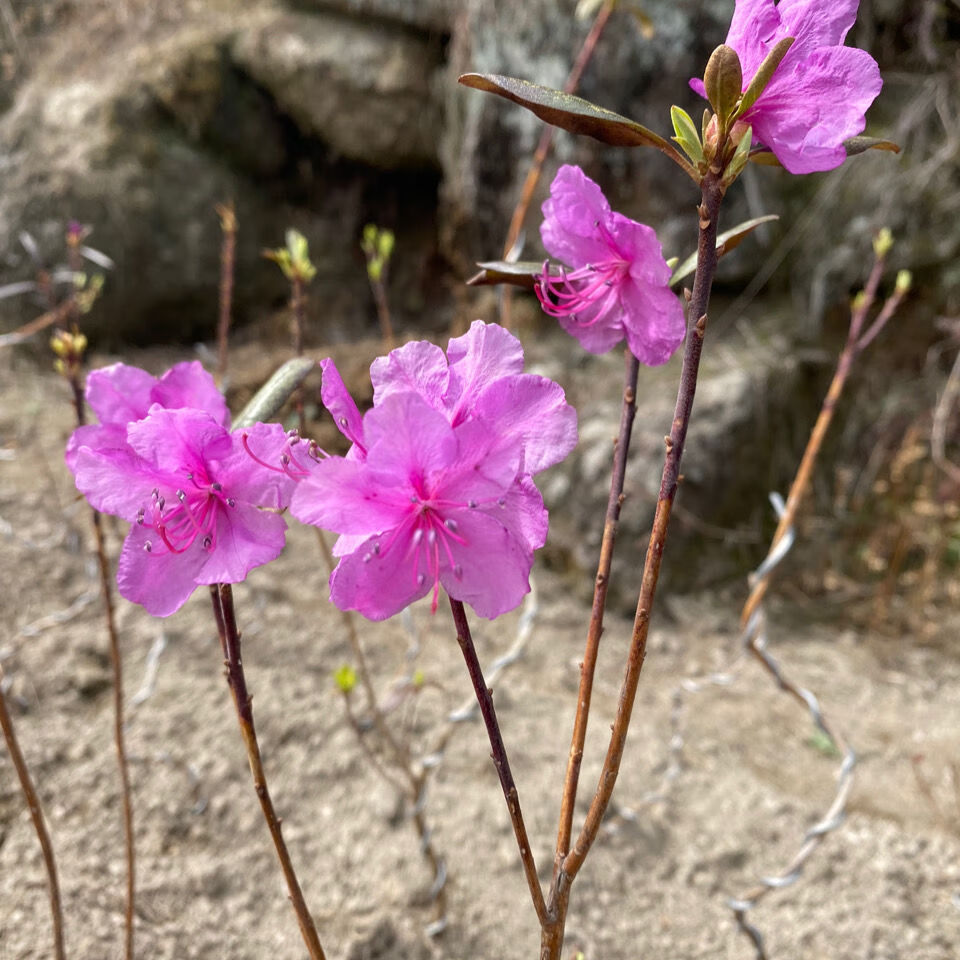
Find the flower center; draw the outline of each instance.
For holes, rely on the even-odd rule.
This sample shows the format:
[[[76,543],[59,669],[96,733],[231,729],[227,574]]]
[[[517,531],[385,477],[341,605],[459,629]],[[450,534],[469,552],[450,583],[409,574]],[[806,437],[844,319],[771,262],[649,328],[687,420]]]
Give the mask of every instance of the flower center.
[[[221,484],[206,477],[199,478],[187,473],[188,484],[185,489],[177,489],[172,496],[165,495],[159,488],[154,488],[149,508],[141,508],[137,516],[137,524],[155,530],[162,542],[170,552],[178,554],[184,553],[198,540],[205,551],[212,552],[216,546],[216,531],[218,510],[223,506],[235,507],[235,500],[225,495]],[[153,541],[147,540],[144,545],[146,552],[153,552]]]
[[[597,264],[590,264],[569,273],[563,268],[558,276],[549,273],[549,260],[544,263],[543,272],[537,279],[535,291],[545,313],[554,317],[568,318],[584,327],[592,326],[603,319],[617,304],[620,286],[629,269],[629,262],[617,256]]]

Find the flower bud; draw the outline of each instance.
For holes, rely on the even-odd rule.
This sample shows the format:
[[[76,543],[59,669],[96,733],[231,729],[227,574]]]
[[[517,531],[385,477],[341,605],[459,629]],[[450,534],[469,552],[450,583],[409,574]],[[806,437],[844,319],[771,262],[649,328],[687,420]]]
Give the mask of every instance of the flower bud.
[[[717,47],[709,59],[704,76],[704,84],[707,96],[723,128],[736,109],[742,93],[743,76],[739,57],[734,49],[724,44]]]
[[[889,228],[883,227],[874,238],[873,245],[874,252],[876,257],[881,258],[885,257],[893,246],[894,240],[892,233]]]
[[[335,670],[333,676],[334,681],[337,687],[342,693],[346,695],[351,693],[355,687],[357,682],[357,674],[355,669],[349,664],[344,664]]]
[[[906,269],[898,271],[895,284],[896,293],[902,295],[906,294],[910,289],[912,285],[912,272]]]

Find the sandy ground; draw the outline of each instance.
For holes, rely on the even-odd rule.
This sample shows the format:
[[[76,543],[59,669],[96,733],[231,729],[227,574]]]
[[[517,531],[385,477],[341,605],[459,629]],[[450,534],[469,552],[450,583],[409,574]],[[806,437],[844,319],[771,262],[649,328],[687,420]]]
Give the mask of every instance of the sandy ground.
[[[313,531],[296,528],[282,557],[235,590],[268,778],[329,958],[518,960],[537,956],[537,928],[481,723],[459,723],[432,777],[426,812],[449,869],[447,931],[428,939],[430,873],[396,795],[363,755],[329,676],[350,655],[341,621],[326,601],[325,575]],[[813,740],[809,718],[751,662],[738,669],[729,685],[677,695],[682,679],[719,668],[735,653],[737,598],[670,599],[658,610],[613,814],[574,888],[566,954],[593,960],[750,959],[755,952],[738,933],[725,900],[784,867],[832,799],[838,761]],[[800,882],[765,899],[752,913],[773,958],[948,960],[960,955],[960,666],[949,648],[923,649],[907,635],[894,644],[847,630],[788,624],[773,606],[773,651],[797,680],[814,690],[861,758],[845,824],[813,855]],[[109,674],[85,504],[77,502],[60,454],[71,422],[62,385],[24,358],[7,357],[0,371],[0,656],[21,741],[45,805],[61,870],[69,956],[77,960],[120,957],[124,876]],[[148,651],[165,637],[152,694],[130,710],[128,726],[139,860],[137,956],[154,960],[282,960],[305,956],[253,792],[221,666],[207,595],[200,591],[180,613],[161,623],[121,600],[118,606],[130,704],[146,676]],[[538,864],[548,874],[587,612],[557,575],[539,570],[539,612],[523,657],[496,682],[496,698]],[[0,749],[0,960],[47,960],[53,953],[40,852],[8,756]],[[420,606],[413,615],[422,643],[417,663],[428,683],[389,715],[397,733],[428,751],[470,690],[448,617]],[[619,682],[629,623],[611,618],[601,654],[579,814],[593,788]],[[398,621],[362,630],[385,699],[404,670],[410,635]],[[514,643],[519,616],[475,625],[481,657],[488,664]],[[111,525],[110,548],[115,554],[124,530]]]

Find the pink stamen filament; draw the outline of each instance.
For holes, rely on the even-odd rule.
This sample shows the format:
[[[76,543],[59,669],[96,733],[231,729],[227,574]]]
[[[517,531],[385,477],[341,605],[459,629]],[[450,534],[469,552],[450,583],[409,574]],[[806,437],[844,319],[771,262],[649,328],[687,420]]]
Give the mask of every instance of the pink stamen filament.
[[[603,318],[615,304],[618,294],[618,286],[629,266],[628,262],[618,258],[596,265],[590,265],[569,273],[563,270],[559,276],[550,276],[548,261],[544,265],[543,272],[538,279],[535,291],[544,311],[553,317],[570,317],[583,326],[591,326]],[[594,317],[587,321],[580,321],[577,314],[591,307],[597,307]]]

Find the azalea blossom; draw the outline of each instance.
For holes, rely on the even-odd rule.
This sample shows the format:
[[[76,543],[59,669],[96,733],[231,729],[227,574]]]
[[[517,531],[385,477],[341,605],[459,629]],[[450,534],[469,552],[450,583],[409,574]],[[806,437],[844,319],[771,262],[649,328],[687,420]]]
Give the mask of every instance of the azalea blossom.
[[[878,64],[866,51],[844,46],[845,37],[855,20],[860,0],[761,0],[737,0],[726,44],[739,54],[745,91],[770,50],[787,37],[795,40],[759,98],[738,120],[752,125],[754,141],[766,145],[789,172],[799,174],[834,169],[846,159],[844,141],[864,131],[866,111],[883,87]],[[704,81],[694,78],[689,83],[696,92],[705,97]]]
[[[555,274],[546,263],[542,274],[537,277],[536,293],[546,314],[557,318],[564,330],[576,337],[587,351],[597,354],[607,352],[625,338],[632,353],[645,365],[661,365],[671,357],[684,338],[685,328],[682,306],[668,285],[672,272],[663,257],[661,246],[652,228],[612,211],[600,188],[576,166],[562,165],[551,185],[550,196],[543,204],[542,242],[549,254],[573,268]]]
[[[158,379],[140,368],[119,363],[92,371],[87,377],[85,391],[86,402],[99,420],[99,424],[82,426],[72,433],[65,454],[68,467],[74,472],[78,450],[84,446],[97,450],[126,449],[126,428],[129,423],[144,418],[155,403],[167,409],[192,408],[205,411],[224,426],[229,425],[230,417],[226,402],[211,376],[198,361],[177,363]]]
[[[332,551],[342,559],[331,577],[331,600],[342,609],[356,609],[371,619],[385,619],[431,591],[435,609],[441,585],[453,598],[470,603],[480,615],[491,618],[516,606],[528,590],[533,552],[545,543],[548,517],[532,475],[563,459],[577,442],[576,415],[558,384],[546,378],[524,373],[520,342],[501,327],[476,321],[466,335],[451,340],[446,351],[426,341],[410,343],[373,362],[374,407],[362,417],[331,360],[323,361],[322,399],[352,446],[345,457],[330,457],[313,466],[293,496],[291,511],[298,519],[341,533]]]
[[[197,585],[240,582],[251,569],[277,557],[284,546],[286,523],[277,511],[286,506],[295,483],[294,470],[287,452],[292,441],[279,424],[256,424],[233,435],[208,412],[191,409],[166,409],[155,403],[144,417],[126,425],[124,446],[75,445],[71,466],[77,486],[96,510],[129,520],[132,525],[119,557],[117,579],[120,594],[158,616],[167,616],[183,605]]]

